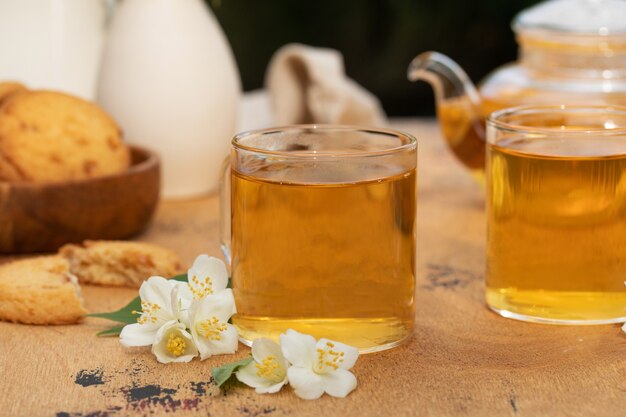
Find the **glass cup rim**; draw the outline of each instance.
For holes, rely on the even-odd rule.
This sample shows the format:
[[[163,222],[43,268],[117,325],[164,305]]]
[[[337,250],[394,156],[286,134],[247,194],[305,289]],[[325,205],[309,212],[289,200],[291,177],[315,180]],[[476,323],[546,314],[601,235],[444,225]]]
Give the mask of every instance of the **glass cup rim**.
[[[377,156],[391,155],[406,151],[410,151],[417,148],[417,139],[411,134],[399,130],[380,127],[374,127],[353,125],[331,124],[293,124],[267,128],[249,130],[238,133],[234,136],[231,142],[233,148],[263,155],[306,159],[343,158]],[[381,150],[371,151],[353,151],[345,152],[339,151],[320,154],[316,153],[296,151],[283,151],[269,150],[243,144],[241,140],[252,137],[275,133],[294,132],[308,130],[358,132],[381,135],[393,136],[408,141],[400,145]]]
[[[581,129],[570,129],[566,126],[561,128],[551,127],[529,126],[517,123],[511,123],[501,120],[507,116],[516,115],[550,113],[574,114],[586,112],[588,114],[602,114],[607,115],[614,114],[623,117],[626,121],[626,106],[612,105],[524,105],[497,110],[491,113],[487,121],[487,127],[496,129],[501,131],[505,131],[527,135],[532,134],[547,136],[560,136],[564,134],[578,136],[594,135],[611,136],[615,136],[626,135],[626,123],[620,124],[619,127],[612,128],[608,128],[600,126],[595,127],[591,126]]]

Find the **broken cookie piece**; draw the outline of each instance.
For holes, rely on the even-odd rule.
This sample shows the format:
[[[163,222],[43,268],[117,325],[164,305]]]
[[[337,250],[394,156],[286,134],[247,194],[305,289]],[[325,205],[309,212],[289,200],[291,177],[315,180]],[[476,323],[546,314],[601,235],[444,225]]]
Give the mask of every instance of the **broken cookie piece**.
[[[81,245],[64,245],[58,253],[68,259],[71,272],[76,275],[81,283],[116,286],[139,287],[143,281],[152,276],[156,275],[169,278],[182,272],[181,261],[177,254],[170,250],[151,244],[138,242],[118,241],[86,241]]]
[[[56,255],[21,260],[8,263],[0,266],[0,320],[29,324],[69,324],[78,322],[87,311],[83,308],[80,288],[75,277],[70,273],[68,260]]]

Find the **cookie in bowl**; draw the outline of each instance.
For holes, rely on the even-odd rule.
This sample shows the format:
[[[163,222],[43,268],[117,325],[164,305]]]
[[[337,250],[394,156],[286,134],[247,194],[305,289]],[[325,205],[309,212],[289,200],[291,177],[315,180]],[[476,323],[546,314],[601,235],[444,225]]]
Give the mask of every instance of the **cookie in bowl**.
[[[6,100],[13,94],[18,92],[27,91],[27,88],[22,84],[18,82],[7,81],[3,82],[0,82],[0,105]]]
[[[159,199],[160,169],[159,159],[153,152],[131,146],[132,164],[126,171],[117,174],[81,180],[48,183],[12,182],[0,180],[0,253],[12,254],[56,251],[65,244],[82,242],[86,240],[104,240],[127,239],[136,235],[147,228],[153,216]]]
[[[122,140],[121,132],[114,120],[97,105],[64,93],[49,91],[26,91],[13,92],[0,104],[0,180],[13,182],[50,183],[94,178],[124,172],[130,166],[130,155],[129,150]]]

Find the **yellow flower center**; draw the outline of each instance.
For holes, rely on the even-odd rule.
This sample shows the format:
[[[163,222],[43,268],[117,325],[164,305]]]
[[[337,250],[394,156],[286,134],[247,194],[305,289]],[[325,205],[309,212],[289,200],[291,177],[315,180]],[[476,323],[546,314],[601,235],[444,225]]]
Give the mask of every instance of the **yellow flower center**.
[[[130,313],[135,314],[142,314],[136,321],[140,324],[155,323],[157,320],[156,314],[161,307],[157,304],[144,301],[142,301],[141,304],[142,311],[140,312],[134,310]]]
[[[214,293],[213,288],[213,284],[212,279],[208,276],[203,280],[198,279],[197,275],[193,275],[190,283],[189,281],[188,286],[193,295],[195,299],[200,299],[205,297]]]
[[[269,355],[260,363],[256,363],[255,365],[257,369],[257,375],[264,378],[269,381],[278,382],[284,379],[284,373],[278,362],[274,356]]]
[[[168,340],[166,346],[167,351],[173,355],[177,357],[183,355],[187,345],[183,338],[172,333],[169,335]]]
[[[219,321],[217,317],[213,316],[213,317],[200,322],[196,326],[196,330],[201,336],[210,340],[221,340],[221,333],[227,330],[227,323]]]
[[[331,342],[327,342],[323,348],[316,348],[317,356],[317,361],[315,365],[315,372],[320,373],[326,373],[330,369],[337,370],[340,364],[344,362],[344,352],[339,352],[334,350],[335,344]]]

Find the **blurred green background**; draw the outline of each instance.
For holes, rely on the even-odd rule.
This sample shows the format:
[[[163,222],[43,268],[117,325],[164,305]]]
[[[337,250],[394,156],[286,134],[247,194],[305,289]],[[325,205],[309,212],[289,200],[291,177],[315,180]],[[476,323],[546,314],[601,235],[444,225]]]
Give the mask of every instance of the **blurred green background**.
[[[516,59],[518,49],[509,23],[518,12],[538,2],[537,0],[439,0],[435,1],[387,0],[330,0],[308,1],[286,0],[206,0],[221,24],[232,46],[246,91],[262,87],[266,67],[272,55],[279,47],[292,42],[337,49],[343,53],[347,74],[378,96],[388,114],[396,116],[429,115],[434,114],[434,103],[430,87],[423,83],[410,83],[406,78],[406,69],[411,59],[423,51],[436,50],[449,56],[458,62],[476,83],[492,70],[505,63]]]

